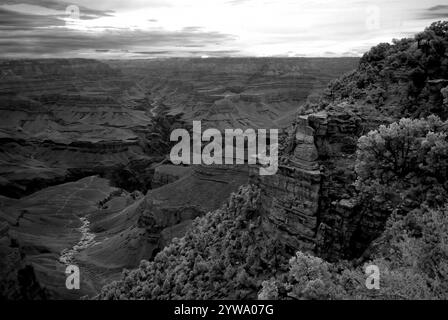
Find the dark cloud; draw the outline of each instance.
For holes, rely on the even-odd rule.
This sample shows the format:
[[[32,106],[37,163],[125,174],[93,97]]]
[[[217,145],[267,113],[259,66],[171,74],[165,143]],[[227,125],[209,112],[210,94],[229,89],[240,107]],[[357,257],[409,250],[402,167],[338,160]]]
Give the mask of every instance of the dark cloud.
[[[0,8],[0,30],[6,31],[6,29],[21,30],[28,30],[36,28],[48,27],[61,26],[65,25],[64,21],[56,16],[38,15],[26,14]]]
[[[448,10],[448,5],[439,5],[431,7],[427,10],[430,11],[435,11],[444,10]]]
[[[423,12],[419,14],[418,13],[418,18],[421,19],[437,20],[441,20],[448,19],[448,5],[436,5],[438,6],[434,6],[427,9]]]
[[[60,15],[41,15],[8,10],[0,7],[0,57],[12,57],[19,56],[23,57],[44,56],[75,56],[81,53],[91,52],[95,53],[126,52],[132,52],[137,51],[138,54],[172,54],[169,48],[178,48],[182,51],[183,46],[187,52],[193,48],[197,48],[224,43],[233,39],[231,35],[224,34],[217,32],[206,32],[195,26],[187,27],[179,31],[165,31],[161,29],[145,31],[115,28],[111,26],[105,26],[89,28],[99,30],[95,32],[86,32],[77,30],[66,24],[65,8],[69,4],[63,1],[49,0],[39,1],[39,6],[51,9],[62,10]],[[107,16],[109,12],[96,10],[80,7],[81,13],[84,12],[84,19],[93,19],[99,16]],[[19,0],[13,1],[6,0],[5,4],[35,4],[34,1]]]
[[[136,51],[135,48],[147,48],[151,50],[140,50],[143,51],[159,51],[158,48],[177,47],[191,47],[192,45],[199,44],[205,46],[232,40],[232,36],[215,32],[163,31],[141,31],[121,30],[107,31],[95,33],[89,33],[73,30],[66,28],[54,28],[52,29],[26,29],[0,34],[0,56],[7,57],[16,56],[55,55],[74,56],[80,52],[86,52],[98,50],[125,50]]]

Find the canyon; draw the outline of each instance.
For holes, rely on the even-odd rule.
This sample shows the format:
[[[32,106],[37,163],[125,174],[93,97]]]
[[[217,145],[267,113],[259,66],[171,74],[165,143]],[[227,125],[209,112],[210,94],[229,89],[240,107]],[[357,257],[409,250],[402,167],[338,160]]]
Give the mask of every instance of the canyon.
[[[221,207],[240,186],[249,183],[261,185],[264,232],[275,234],[293,250],[310,250],[332,258],[350,255],[365,244],[356,234],[358,225],[353,222],[350,189],[342,179],[349,179],[357,138],[367,128],[362,116],[342,105],[338,110],[303,115],[300,110],[325,88],[329,81],[355,68],[358,60],[353,58],[326,59],[322,58],[211,58],[119,61],[101,61],[78,59],[0,61],[4,76],[0,80],[0,235],[1,271],[0,278],[2,293],[14,298],[77,298],[94,295],[106,284],[119,278],[123,269],[137,268],[142,259],[151,259],[173,239],[182,237],[195,218]],[[170,132],[176,128],[186,128],[194,120],[200,120],[205,128],[279,128],[282,132],[279,173],[271,176],[260,176],[253,165],[174,166],[169,160]],[[78,265],[81,271],[81,291],[70,291],[65,288],[65,266],[68,262]]]

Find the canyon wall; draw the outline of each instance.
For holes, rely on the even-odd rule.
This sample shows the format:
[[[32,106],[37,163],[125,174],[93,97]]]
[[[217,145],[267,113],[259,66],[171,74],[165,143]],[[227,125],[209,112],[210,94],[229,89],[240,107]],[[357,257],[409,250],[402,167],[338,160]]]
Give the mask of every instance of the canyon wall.
[[[145,151],[148,142],[145,135],[149,132],[151,122],[145,97],[145,93],[133,80],[99,61],[79,59],[33,60],[1,61],[0,66],[4,73],[0,81],[0,111],[2,115],[0,122],[0,194],[17,197],[32,193],[46,186],[79,179],[92,174],[101,174],[113,179],[114,172],[121,171],[121,175],[130,176],[143,164],[149,166],[153,160]],[[146,173],[146,178],[150,180],[151,176]]]
[[[260,186],[263,206],[263,215],[266,232],[275,234],[279,241],[285,241],[293,252],[298,250],[314,252],[329,260],[354,257],[362,252],[370,241],[376,237],[381,230],[385,219],[369,216],[369,211],[357,206],[353,184],[356,177],[354,171],[356,146],[358,137],[376,126],[378,119],[359,114],[353,106],[344,104],[327,111],[298,116],[287,137],[280,145],[280,158],[278,174],[271,176],[259,176],[257,167],[251,168],[251,182]]]

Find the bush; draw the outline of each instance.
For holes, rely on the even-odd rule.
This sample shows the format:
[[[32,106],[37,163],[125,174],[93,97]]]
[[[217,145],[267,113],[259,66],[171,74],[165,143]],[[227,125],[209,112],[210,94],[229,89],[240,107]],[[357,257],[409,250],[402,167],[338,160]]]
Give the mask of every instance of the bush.
[[[436,116],[432,116],[426,119],[403,119],[388,126],[381,125],[378,130],[371,131],[366,135],[359,138],[356,164],[355,169],[357,176],[356,186],[362,199],[372,200],[382,207],[391,209],[404,202],[413,203],[417,206],[424,202],[432,206],[440,205],[446,202],[448,158],[448,145],[446,131],[447,123],[443,122]]]
[[[378,241],[379,248],[374,254],[371,260],[367,261],[361,266],[355,266],[349,263],[340,262],[332,264],[316,257],[299,252],[289,262],[289,273],[263,282],[263,286],[258,296],[259,299],[386,299],[448,299],[448,207],[437,209],[419,208],[404,216],[392,216],[384,233]],[[367,277],[364,271],[367,265],[376,265],[379,269],[379,290],[368,290],[365,284]]]

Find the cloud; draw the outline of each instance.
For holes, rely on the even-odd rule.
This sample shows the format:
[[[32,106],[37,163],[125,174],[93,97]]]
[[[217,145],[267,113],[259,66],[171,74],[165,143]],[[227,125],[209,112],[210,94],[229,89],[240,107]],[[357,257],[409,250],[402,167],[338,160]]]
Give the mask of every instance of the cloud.
[[[30,30],[36,28],[40,28],[54,26],[61,26],[66,25],[64,21],[55,16],[43,15],[37,15],[27,14],[0,8],[0,30],[6,31],[6,29],[19,30]]]
[[[66,28],[48,29],[35,29],[29,28],[16,31],[12,31],[6,36],[3,32],[0,36],[0,43],[1,51],[0,56],[6,57],[11,56],[56,56],[60,55],[69,56],[75,56],[80,53],[88,54],[90,52],[105,52],[121,50],[126,50],[138,52],[159,52],[165,48],[171,48],[175,51],[183,51],[179,48],[185,47],[186,48],[196,45],[204,47],[208,45],[215,45],[225,41],[230,41],[232,36],[215,32],[152,30],[154,31],[110,30],[98,33],[87,33]],[[135,48],[144,48],[144,50],[135,50]]]
[[[435,11],[444,10],[448,10],[448,5],[439,5],[435,6],[428,8],[428,11]]]
[[[79,8],[80,12],[80,19],[92,19],[94,18],[112,16],[115,12],[111,10],[100,10],[94,9],[81,5],[71,2],[62,1],[54,0],[41,0],[37,2],[30,0],[6,0],[2,1],[2,5],[22,5],[35,6],[58,11],[62,14],[66,16],[66,9],[70,6],[75,5]]]
[[[191,55],[191,48],[205,48],[209,46],[217,46],[233,40],[233,35],[211,31],[204,31],[202,27],[196,26],[188,26],[178,30],[166,30],[158,26],[147,29],[140,29],[102,25],[97,22],[86,29],[77,28],[76,22],[72,25],[66,23],[65,7],[67,3],[62,1],[44,0],[38,3],[51,11],[42,11],[34,15],[25,7],[5,6],[17,10],[6,9],[0,5],[0,57],[56,57],[60,56],[69,57],[116,53],[124,54],[131,52],[144,55],[153,54],[166,54],[175,55],[175,52]],[[84,19],[96,19],[100,16],[108,18],[111,11],[102,11],[81,7],[84,12]],[[10,5],[29,4],[33,1],[20,0],[22,1],[5,1]],[[157,23],[156,19],[151,19],[152,23]]]
[[[244,55],[248,56],[341,55],[360,55],[378,42],[386,42],[421,31],[432,21],[448,18],[448,5],[440,4],[439,0],[426,0],[424,4],[418,0],[376,0],[373,6],[371,0],[347,0],[342,3],[338,0],[217,0],[197,0],[190,2],[183,0],[19,0],[5,0],[0,3],[0,57],[45,57],[49,56],[72,57],[110,57],[114,55],[128,56],[207,56]],[[71,21],[67,19],[66,7],[73,4],[80,8],[81,20]],[[378,11],[367,9],[374,6]]]
[[[419,19],[432,20],[441,20],[448,19],[448,5],[437,5],[429,8],[419,14],[418,17]]]

